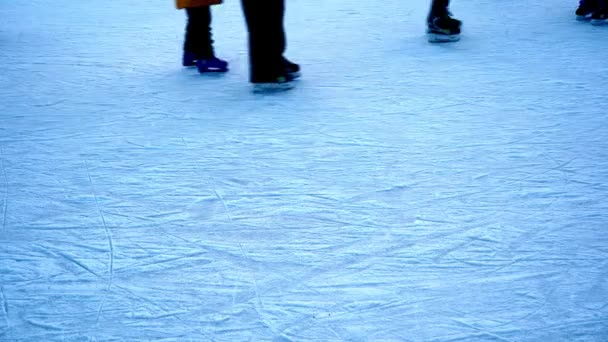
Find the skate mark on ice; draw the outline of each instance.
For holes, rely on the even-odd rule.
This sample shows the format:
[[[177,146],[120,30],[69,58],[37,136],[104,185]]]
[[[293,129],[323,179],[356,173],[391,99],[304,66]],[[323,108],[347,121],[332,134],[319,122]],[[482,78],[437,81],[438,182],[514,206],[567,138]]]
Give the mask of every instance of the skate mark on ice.
[[[136,293],[132,290],[124,286],[123,286],[116,284],[112,286],[115,288],[123,291],[129,295],[133,298],[137,299],[143,303],[147,304],[149,309],[150,308],[156,308],[161,311],[165,311],[166,313],[166,310],[161,307],[158,302],[156,302],[144,296],[140,295]]]
[[[234,253],[216,248],[212,246],[203,244],[199,241],[194,241],[186,239],[178,235],[165,231],[165,234],[196,247],[204,249],[206,252],[211,254],[210,256],[217,259],[222,259],[246,269],[251,269],[257,265],[251,258],[247,256],[241,244],[239,243],[240,252]],[[229,306],[234,307],[236,304],[249,302],[253,300],[259,300],[261,303],[261,297],[257,277],[253,274],[254,286],[254,290],[239,299],[238,295],[240,290],[245,287],[236,283],[233,285],[231,299]],[[228,309],[228,307],[218,308],[218,313]],[[256,306],[256,310],[261,319],[263,316]],[[274,331],[268,322],[264,321],[265,325]],[[254,305],[258,305],[255,302]]]
[[[66,253],[62,252],[56,252],[56,254],[73,263],[90,273],[94,275],[99,278],[101,278],[101,276],[84,264],[82,263],[72,256]]]
[[[63,103],[67,101],[64,99],[60,99],[62,100],[58,100],[50,102],[39,104],[32,104],[33,107],[52,107]]]
[[[2,229],[4,230],[6,229],[8,200],[8,178],[6,172],[6,170],[4,164],[4,157],[3,150],[0,146],[0,168],[2,171],[2,175],[4,183],[4,187],[3,206],[3,210]]]
[[[157,314],[151,310],[147,310],[144,312],[131,312],[130,318],[141,320],[157,320],[167,318],[174,318],[184,323],[184,320],[178,316],[190,313],[189,311],[172,311],[170,312],[166,310],[159,307],[159,310],[163,311],[163,313]]]
[[[356,139],[351,137],[334,135],[325,132],[324,129],[318,129],[317,132],[320,135],[330,138],[335,139],[334,141],[329,141],[328,144],[336,146],[353,146],[369,148],[381,148],[390,151],[398,151],[398,148],[394,147],[394,146],[378,144],[374,142],[362,141],[365,139]]]
[[[566,162],[562,162],[554,158],[550,155],[547,155],[546,158],[550,159],[556,166],[552,169],[559,172],[562,174],[562,178],[564,182],[563,186],[562,184],[562,189],[566,192],[567,192],[566,188],[567,184],[571,181],[572,177],[568,174],[573,173],[573,172],[564,168],[569,165],[577,158],[573,158]]]
[[[370,266],[370,259],[393,253],[393,252],[404,248],[406,246],[399,244],[388,244],[391,235],[387,232],[374,238],[357,240],[354,244],[350,244],[336,248],[335,250],[360,250],[364,246],[374,246],[374,248],[365,254],[351,254],[344,259],[338,262],[331,262],[311,268],[311,270],[300,274],[286,281],[281,284],[283,291],[302,286],[309,288],[307,282],[324,274],[328,274],[336,270],[346,269],[353,266],[364,264],[363,267],[353,269],[352,273],[361,272]],[[289,331],[293,334],[306,329],[318,323],[306,313],[302,315],[297,315],[288,321],[282,321],[278,327],[280,331]],[[313,289],[316,293],[320,289],[343,289],[346,287],[377,286],[382,282],[367,282],[364,281],[356,283],[342,284],[323,286],[318,286]],[[382,308],[383,304],[378,301],[351,311],[347,310],[342,313],[347,315],[356,312],[362,312],[378,310]],[[264,295],[273,289],[268,288],[256,295]],[[335,314],[331,317],[338,317],[340,314]],[[344,252],[340,253],[336,252],[336,254],[345,254]]]
[[[451,339],[445,340],[450,342],[450,340],[454,341],[465,340],[469,339],[473,336],[481,338],[486,337],[490,337],[494,340],[506,342],[517,342],[515,341],[501,336],[486,330],[464,322],[458,319],[450,319],[454,322],[463,327],[476,331],[478,333],[472,334],[468,334],[466,338],[458,337]]]
[[[41,329],[49,331],[54,331],[59,332],[57,331],[62,331],[62,328],[49,324],[39,321],[29,317],[26,317],[22,319],[27,323],[35,327],[41,328]]]
[[[214,188],[213,191],[216,196],[222,204],[226,212],[226,214],[230,222],[233,222],[233,220],[231,216],[226,203],[222,196],[220,195],[218,191]]]
[[[534,311],[530,312],[521,317],[513,319],[502,324],[496,326],[496,328],[501,328],[510,325],[514,323],[525,321],[541,312],[541,310],[545,309],[549,303],[549,298],[553,296],[556,291],[558,286],[554,283],[549,283],[551,284],[548,291],[545,294],[542,302]],[[532,275],[528,277],[536,278],[549,279],[553,275],[558,275],[563,272],[554,271],[556,272],[549,272],[545,274]],[[568,274],[572,267],[569,267],[564,273]]]
[[[217,190],[215,186],[217,182],[212,178],[211,178],[213,189],[213,191],[215,195],[222,204],[223,206],[227,216],[230,222],[233,222],[230,212],[226,203],[224,199],[221,195]],[[183,137],[182,138],[182,142],[186,148],[190,148],[189,147],[187,143]],[[202,174],[199,169],[198,164],[195,164],[195,168],[197,172],[197,173]]]
[[[533,172],[524,177],[512,179],[505,183],[490,190],[481,190],[435,198],[434,199],[425,201],[420,205],[411,208],[413,210],[418,210],[438,205],[438,203],[442,203],[469,198],[477,195],[498,193],[515,185],[535,178],[536,177],[545,175],[553,171],[566,172],[561,169],[576,159],[574,158],[555,167],[547,168],[539,168]]]
[[[415,223],[422,222],[434,223],[445,224],[455,224],[458,222],[445,220],[434,219],[424,218],[420,216],[417,215],[415,218]]]
[[[127,265],[123,267],[116,268],[113,272],[117,274],[120,273],[129,272],[131,268],[137,268],[139,273],[152,272],[158,272],[159,268],[164,271],[172,269],[177,269],[186,266],[190,266],[194,260],[198,266],[207,265],[213,261],[210,259],[204,258],[194,259],[200,256],[204,256],[208,254],[206,251],[196,251],[188,254],[172,256],[160,260],[155,256],[147,257],[146,261]],[[187,262],[184,264],[180,264],[179,261],[183,261]],[[174,262],[178,261],[178,263]]]
[[[280,336],[281,340],[292,341],[288,339],[273,326],[264,315],[263,310],[264,312],[264,305],[261,298],[259,288],[255,272],[252,267],[250,270],[254,285],[255,299],[254,308],[257,314],[260,318],[263,323],[270,329],[275,336]],[[244,259],[249,259],[241,243],[239,241],[239,247]]]
[[[184,242],[188,243],[195,247],[204,249],[206,253],[211,253],[210,257],[217,258],[226,258],[225,260],[232,262],[240,266],[247,267],[251,267],[255,266],[255,262],[251,261],[251,259],[241,253],[240,254],[234,253],[216,248],[210,245],[206,245],[198,241],[194,241],[186,239],[178,235],[165,231],[165,234],[172,237]]]
[[[4,287],[0,285],[0,299],[2,302],[2,315],[3,315],[6,322],[6,333],[8,336],[8,332],[10,328],[9,311],[8,306],[8,302],[4,291]]]
[[[105,218],[99,204],[97,193],[96,189],[91,176],[89,167],[87,162],[85,158],[84,162],[88,177],[92,190],[97,211],[101,219],[106,237],[108,242],[109,250],[109,276],[106,289],[106,292],[98,309],[96,317],[96,324],[98,324],[103,308],[108,297],[113,282],[114,270],[114,249],[112,235],[106,223]]]
[[[448,248],[446,248],[441,251],[435,256],[433,257],[433,261],[436,263],[440,263],[441,261],[452,253],[460,250],[464,247],[472,243],[472,241],[471,240],[467,240],[456,244]]]
[[[147,148],[147,146],[136,143],[129,140],[126,140],[126,143],[137,147],[143,148]]]

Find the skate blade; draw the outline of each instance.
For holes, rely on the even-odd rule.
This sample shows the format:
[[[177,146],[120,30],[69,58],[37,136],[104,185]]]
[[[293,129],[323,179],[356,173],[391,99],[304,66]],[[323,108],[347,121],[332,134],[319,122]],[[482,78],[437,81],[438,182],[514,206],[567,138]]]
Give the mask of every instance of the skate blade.
[[[294,84],[291,82],[284,82],[282,83],[257,83],[253,85],[253,93],[259,94],[268,93],[275,93],[287,91],[294,88]]]
[[[428,41],[432,43],[439,43],[456,42],[460,40],[460,36],[459,34],[453,35],[447,35],[441,34],[429,33],[427,34],[428,38]]]
[[[297,79],[301,77],[301,72],[291,72],[290,74],[289,72],[289,76],[293,79]]]
[[[198,68],[198,72],[201,74],[216,73],[224,73],[229,71],[229,69],[227,68],[203,68],[205,69]]]
[[[576,16],[576,20],[579,21],[585,21],[583,22],[589,21],[591,20],[591,16],[593,16],[590,14],[586,14],[588,15],[580,15]]]
[[[608,20],[602,19],[598,20],[596,19],[592,19],[591,22],[592,25],[597,26],[601,26],[606,25],[608,24]]]

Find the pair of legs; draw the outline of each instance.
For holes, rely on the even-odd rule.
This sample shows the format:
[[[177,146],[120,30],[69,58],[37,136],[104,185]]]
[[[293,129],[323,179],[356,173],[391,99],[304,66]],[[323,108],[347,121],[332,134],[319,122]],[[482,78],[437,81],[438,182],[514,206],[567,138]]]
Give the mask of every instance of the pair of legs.
[[[300,66],[290,62],[283,56],[286,46],[285,34],[283,24],[285,7],[284,0],[242,0],[243,8],[249,33],[250,66],[251,70],[250,75],[251,81],[255,83],[275,83],[280,80],[286,82],[298,76]],[[215,57],[211,29],[211,11],[209,6],[186,8],[188,19],[185,32],[183,66],[197,66],[201,72],[210,71],[227,71],[227,63]]]

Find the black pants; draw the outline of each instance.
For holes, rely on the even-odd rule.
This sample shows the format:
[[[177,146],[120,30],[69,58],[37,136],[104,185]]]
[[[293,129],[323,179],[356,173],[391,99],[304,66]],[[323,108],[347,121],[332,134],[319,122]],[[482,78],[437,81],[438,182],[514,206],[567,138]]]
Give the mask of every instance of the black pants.
[[[447,10],[449,6],[449,0],[433,0],[432,3],[431,8],[431,12],[436,13],[441,13]]]
[[[211,32],[211,13],[210,6],[203,6],[201,7],[187,8],[186,11],[188,17],[188,21],[186,27],[184,46],[184,51],[194,53],[200,58],[209,58],[214,56],[212,35]]]
[[[584,6],[588,8],[595,9],[599,8],[600,9],[608,9],[608,0],[580,0],[579,2],[580,6]]]
[[[431,4],[431,8],[429,12],[429,14],[427,18],[427,22],[431,22],[432,18],[438,16],[443,16],[447,14],[449,5],[449,0],[432,0]]]
[[[253,82],[263,82],[270,81],[283,73],[283,54],[286,48],[286,41],[283,23],[285,6],[283,0],[242,0],[242,4],[249,35],[250,80]]]

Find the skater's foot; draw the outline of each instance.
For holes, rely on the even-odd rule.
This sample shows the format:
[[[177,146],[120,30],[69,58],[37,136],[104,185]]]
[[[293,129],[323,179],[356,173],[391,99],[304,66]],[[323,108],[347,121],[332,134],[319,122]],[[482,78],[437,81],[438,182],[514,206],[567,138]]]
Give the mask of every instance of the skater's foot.
[[[214,56],[213,57],[202,59],[197,60],[196,63],[199,73],[218,72],[224,72],[228,71],[228,62],[224,61]]]
[[[448,11],[444,11],[446,12],[437,14],[431,13],[428,18],[427,23],[427,34],[430,42],[449,42],[458,41],[460,37],[462,21],[452,18]]]
[[[576,19],[580,21],[586,21],[590,20],[594,12],[598,10],[596,6],[583,3],[584,4],[580,4],[576,11],[575,10]]]

